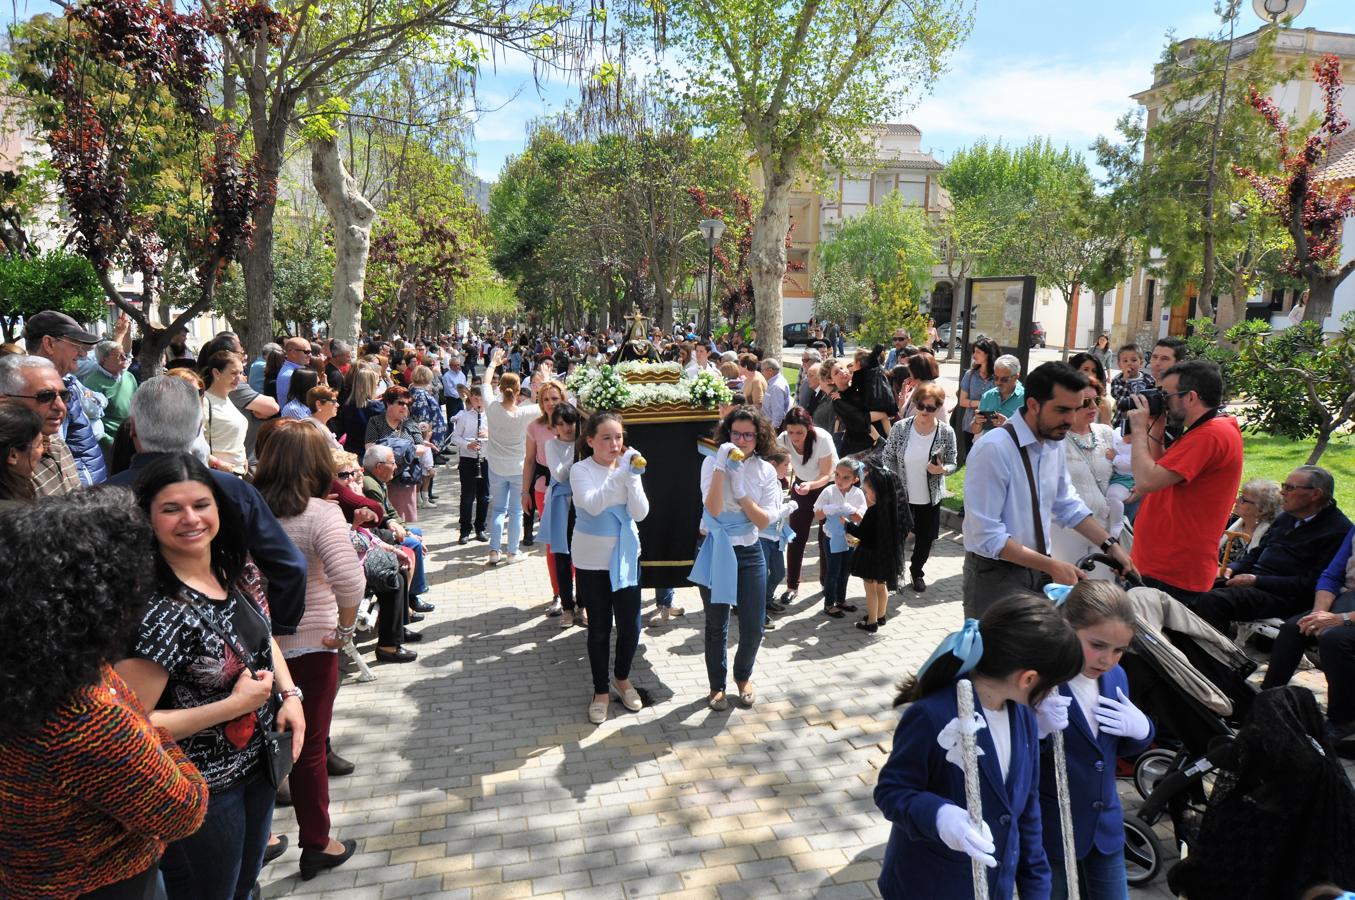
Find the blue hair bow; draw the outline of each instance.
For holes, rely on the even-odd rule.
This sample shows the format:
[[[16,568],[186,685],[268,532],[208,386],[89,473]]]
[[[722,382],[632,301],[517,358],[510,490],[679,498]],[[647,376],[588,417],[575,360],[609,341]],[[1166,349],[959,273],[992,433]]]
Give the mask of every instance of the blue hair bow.
[[[1073,587],[1069,585],[1055,584],[1049,584],[1044,586],[1043,591],[1047,598],[1052,601],[1056,608],[1062,607],[1064,604]]]
[[[918,671],[917,676],[920,680],[932,664],[948,652],[962,662],[956,676],[962,676],[973,670],[980,660],[983,652],[983,643],[977,619],[967,618],[962,629],[948,635],[934,651]]]

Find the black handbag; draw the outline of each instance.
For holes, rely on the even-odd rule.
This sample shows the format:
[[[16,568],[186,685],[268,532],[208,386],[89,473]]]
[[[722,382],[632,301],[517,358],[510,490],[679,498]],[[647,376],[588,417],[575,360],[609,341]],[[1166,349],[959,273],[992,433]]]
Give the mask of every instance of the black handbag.
[[[263,731],[262,744],[265,772],[271,785],[278,789],[293,767],[293,733],[289,731]],[[251,660],[245,667],[252,677],[256,677],[257,668],[257,654],[248,654],[208,616],[193,603],[201,621],[243,660]],[[276,690],[269,701],[275,722],[280,706]],[[258,615],[251,602],[245,597],[245,604]]]

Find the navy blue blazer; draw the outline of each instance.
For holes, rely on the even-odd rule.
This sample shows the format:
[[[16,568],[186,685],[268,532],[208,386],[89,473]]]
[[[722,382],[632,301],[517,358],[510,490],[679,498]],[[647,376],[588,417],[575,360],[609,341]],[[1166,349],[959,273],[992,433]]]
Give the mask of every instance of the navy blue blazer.
[[[1100,853],[1111,854],[1124,846],[1123,813],[1116,785],[1116,761],[1118,757],[1138,755],[1149,747],[1154,737],[1153,728],[1145,739],[1138,741],[1114,736],[1101,729],[1095,737],[1075,697],[1064,739],[1069,781],[1069,792],[1077,859],[1084,859],[1094,846]],[[1044,827],[1044,846],[1049,858],[1062,860],[1064,856],[1054,774],[1052,739],[1042,741],[1040,797]],[[1097,679],[1101,696],[1115,699],[1119,688],[1129,695],[1126,673],[1117,665]],[[1066,684],[1058,689],[1065,696],[1074,696]]]
[[[937,742],[937,736],[956,715],[955,689],[949,687],[911,704],[904,712],[895,735],[893,749],[880,774],[874,797],[876,804],[893,824],[878,885],[883,897],[916,900],[973,900],[970,858],[945,846],[936,832],[936,813],[946,802],[965,807],[964,778],[961,768],[946,760],[946,752]],[[1008,702],[1012,750],[1007,780],[1003,781],[988,728],[978,731],[981,794],[984,818],[992,832],[999,866],[988,870],[989,897],[993,900],[1010,900],[1016,887],[1024,898],[1047,898],[1050,893],[1050,867],[1042,844],[1039,800],[1039,743],[1035,716],[1027,706]]]
[[[250,556],[265,578],[272,632],[276,635],[293,635],[304,611],[307,568],[306,559],[291,540],[260,494],[253,486],[234,475],[213,470],[212,474],[218,485],[236,503],[246,534],[246,543]],[[162,453],[138,453],[133,456],[129,468],[110,477],[106,484],[131,488],[143,468]]]

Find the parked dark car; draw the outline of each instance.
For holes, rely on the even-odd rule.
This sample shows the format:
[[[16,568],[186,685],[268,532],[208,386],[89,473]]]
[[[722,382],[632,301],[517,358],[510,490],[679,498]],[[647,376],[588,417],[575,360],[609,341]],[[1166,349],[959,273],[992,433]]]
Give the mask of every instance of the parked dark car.
[[[1039,321],[1032,321],[1031,328],[1031,347],[1041,349],[1046,348],[1047,335],[1046,331]]]
[[[799,322],[795,323],[788,323],[783,325],[783,345],[788,346],[794,346],[798,344],[810,345],[809,326],[807,322]]]

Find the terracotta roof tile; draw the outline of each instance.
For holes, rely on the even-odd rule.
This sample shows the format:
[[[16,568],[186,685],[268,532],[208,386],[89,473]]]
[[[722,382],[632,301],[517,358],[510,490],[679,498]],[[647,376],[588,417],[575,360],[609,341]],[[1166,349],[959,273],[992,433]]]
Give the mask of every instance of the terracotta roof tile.
[[[1355,128],[1351,128],[1334,139],[1327,158],[1322,165],[1318,176],[1320,180],[1355,180]]]

